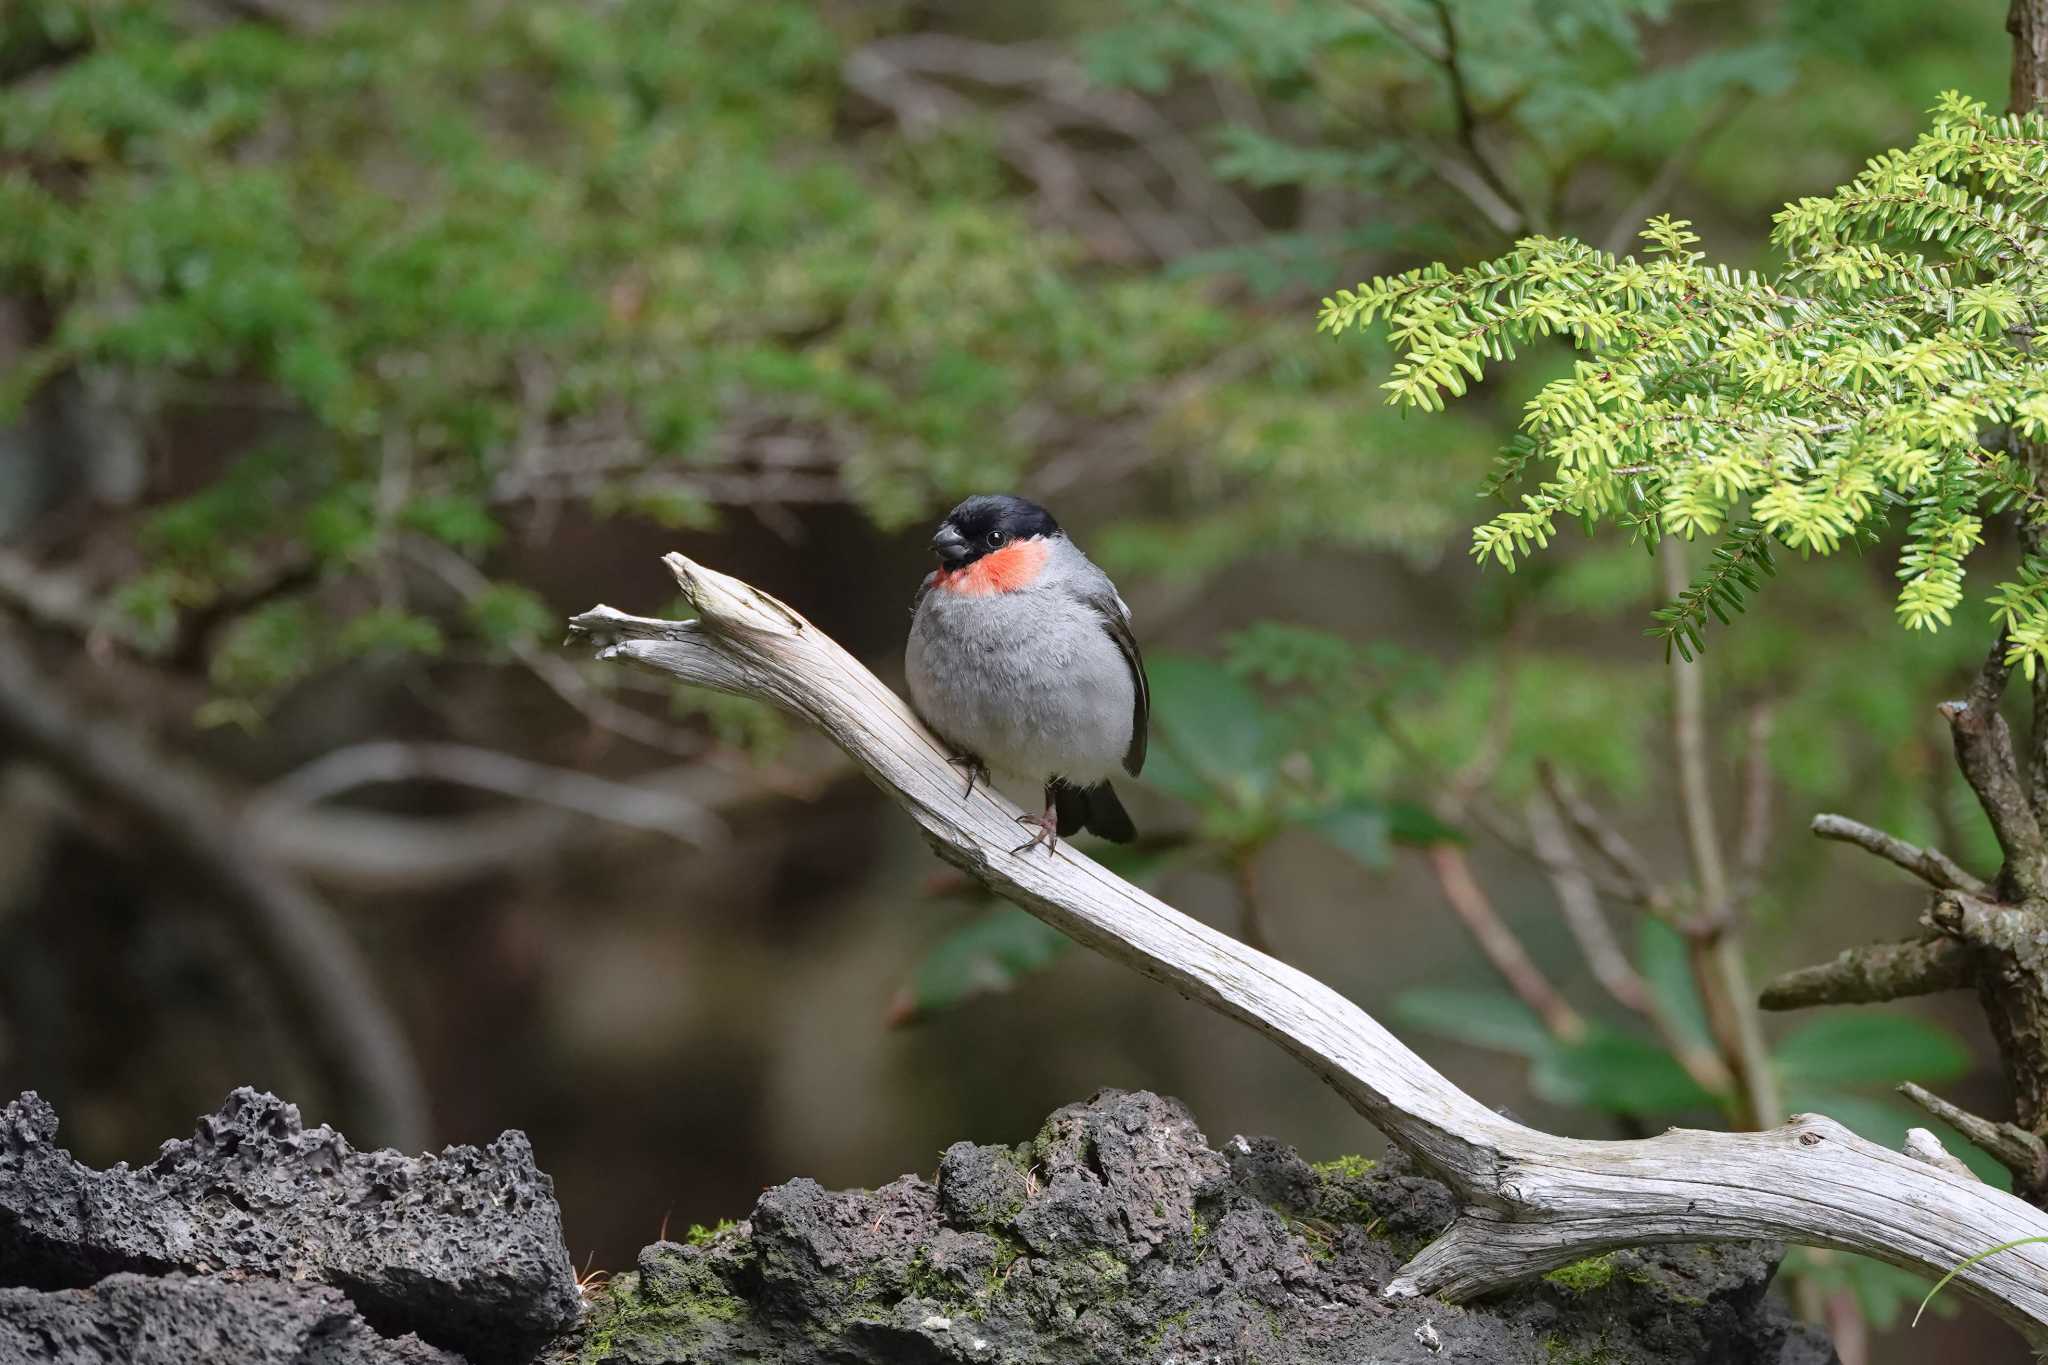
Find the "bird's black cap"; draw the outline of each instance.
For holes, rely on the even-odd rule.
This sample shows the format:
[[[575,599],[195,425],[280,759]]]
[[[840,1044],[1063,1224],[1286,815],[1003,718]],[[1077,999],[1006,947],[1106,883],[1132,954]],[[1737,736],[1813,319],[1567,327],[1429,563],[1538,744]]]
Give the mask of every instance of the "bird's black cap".
[[[946,568],[959,568],[1014,541],[1059,534],[1060,526],[1046,509],[1025,499],[1007,494],[987,494],[970,497],[954,508],[942,523],[931,545]]]

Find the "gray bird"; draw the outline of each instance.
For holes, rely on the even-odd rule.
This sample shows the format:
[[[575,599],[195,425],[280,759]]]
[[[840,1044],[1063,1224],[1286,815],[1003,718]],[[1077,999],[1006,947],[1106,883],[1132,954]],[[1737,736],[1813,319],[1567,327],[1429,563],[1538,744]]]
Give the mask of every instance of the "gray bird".
[[[1137,831],[1107,778],[1120,766],[1135,777],[1144,765],[1149,717],[1149,686],[1128,610],[1109,578],[1078,549],[1044,508],[1014,495],[979,495],[962,502],[943,520],[931,543],[940,565],[918,588],[906,652],[907,682],[919,718],[953,750],[955,763],[967,771],[967,793],[993,769],[1044,783],[1044,812],[1019,818],[1037,832],[1017,853],[1085,829],[1114,842],[1129,842]]]

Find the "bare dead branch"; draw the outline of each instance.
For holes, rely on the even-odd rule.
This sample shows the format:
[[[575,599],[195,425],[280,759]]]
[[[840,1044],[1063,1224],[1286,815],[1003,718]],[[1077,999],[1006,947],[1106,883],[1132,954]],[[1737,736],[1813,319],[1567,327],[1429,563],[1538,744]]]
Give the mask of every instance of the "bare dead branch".
[[[1762,1009],[1777,1011],[1825,1005],[1874,1003],[1969,987],[1972,977],[1967,949],[1949,937],[1932,937],[1900,942],[1869,944],[1846,949],[1831,961],[1786,973],[1765,984],[1758,1001]]]
[[[1992,895],[1991,888],[1938,850],[1918,847],[1887,833],[1840,815],[1825,813],[1814,816],[1810,829],[1819,838],[1853,844],[1907,871],[1929,885],[1982,897]]]
[[[2039,1189],[2048,1174],[2048,1146],[2041,1137],[2012,1123],[1992,1121],[1964,1110],[1911,1082],[1898,1086],[1898,1092],[1930,1114],[1946,1123],[1993,1157],[2013,1173],[2017,1187],[2023,1189]]]
[[[307,1033],[319,1063],[374,1140],[412,1150],[424,1146],[428,1112],[425,1091],[402,1029],[361,954],[325,905],[259,847],[237,837],[240,827],[231,807],[197,772],[174,760],[117,717],[86,712],[39,669],[22,637],[0,619],[0,734],[5,734],[72,785],[131,820],[142,835],[213,889],[216,904],[306,1015]]]
[[[270,784],[257,798],[257,819],[282,808],[308,806],[363,786],[386,783],[441,781],[544,804],[627,827],[657,833],[703,847],[723,843],[730,831],[716,814],[674,792],[655,787],[615,782],[526,760],[510,754],[463,744],[376,740],[332,751]]]
[[[1751,1133],[1670,1132],[1640,1141],[1592,1142],[1561,1138],[1525,1127],[1459,1090],[1354,1004],[1315,980],[1175,911],[1063,843],[1049,854],[1013,855],[1017,806],[984,788],[965,798],[945,750],[881,682],[796,612],[744,584],[672,555],[667,562],[698,615],[692,622],[651,621],[599,607],[574,619],[574,633],[595,642],[602,656],[772,703],[819,727],[913,818],[943,859],[1070,936],[1263,1033],[1287,1050],[1454,1190],[1464,1206],[1454,1224],[1388,1282],[1383,1293],[1467,1298],[1602,1250],[1661,1242],[1770,1237],[1867,1254],[1926,1273],[1945,1273],[1990,1245],[2048,1233],[2048,1214],[2010,1195],[1864,1141],[1828,1118],[1804,1115],[1772,1131]],[[2040,1343],[2048,1343],[2048,1251],[2026,1244],[1961,1268],[1957,1284]]]
[[[1442,841],[1430,846],[1426,854],[1446,900],[1489,962],[1515,993],[1537,1016],[1553,1036],[1569,1042],[1585,1036],[1585,1022],[1542,973],[1498,913],[1472,873],[1460,846]]]

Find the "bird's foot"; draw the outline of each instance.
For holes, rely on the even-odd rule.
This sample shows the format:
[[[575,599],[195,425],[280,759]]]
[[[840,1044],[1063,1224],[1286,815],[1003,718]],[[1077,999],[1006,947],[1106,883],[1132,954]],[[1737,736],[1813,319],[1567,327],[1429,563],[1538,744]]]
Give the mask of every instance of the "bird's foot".
[[[1011,850],[1012,854],[1024,854],[1043,844],[1049,856],[1054,852],[1058,839],[1058,826],[1055,810],[1049,806],[1044,812],[1037,814],[1023,814],[1016,817],[1019,824],[1035,827],[1035,832],[1031,839]]]
[[[963,801],[971,796],[978,782],[986,788],[990,783],[990,776],[988,768],[978,756],[963,753],[951,756],[948,761],[952,766],[962,769],[966,777],[966,786],[962,797]]]

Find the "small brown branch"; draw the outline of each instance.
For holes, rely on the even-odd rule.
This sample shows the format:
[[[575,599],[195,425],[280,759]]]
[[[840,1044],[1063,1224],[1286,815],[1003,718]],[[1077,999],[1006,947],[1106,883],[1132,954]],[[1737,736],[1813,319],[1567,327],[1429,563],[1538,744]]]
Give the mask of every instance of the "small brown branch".
[[[1617,880],[1622,896],[1661,919],[1670,920],[1676,915],[1670,894],[1657,883],[1641,853],[1547,760],[1537,764],[1538,779],[1583,843],[1604,863]]]
[[[1542,862],[1555,893],[1563,919],[1596,979],[1615,1001],[1638,1013],[1649,1013],[1651,1003],[1650,990],[1623,950],[1599,905],[1597,893],[1552,801],[1543,795],[1532,795],[1526,804],[1526,822],[1533,847]]]
[[[1731,887],[1715,817],[1706,740],[1706,706],[1703,660],[1695,659],[1672,662],[1673,745],[1679,771],[1680,801],[1696,880],[1700,922],[1688,932],[1688,945],[1710,1028],[1726,1064],[1738,1079],[1740,1101],[1749,1127],[1766,1128],[1778,1122],[1783,1110],[1776,1077],[1763,1037],[1737,926]],[[1682,541],[1664,543],[1659,558],[1666,596],[1673,599],[1685,590],[1688,573]]]
[[[1570,1042],[1585,1036],[1585,1021],[1546,978],[1499,915],[1473,875],[1461,848],[1452,843],[1437,843],[1428,850],[1429,861],[1447,901],[1489,961],[1516,994],[1540,1018],[1551,1035]]]
[[[1271,953],[1272,947],[1264,916],[1256,865],[1256,849],[1242,848],[1232,852],[1230,864],[1239,902],[1240,939],[1248,946],[1262,952]]]
[[[1972,977],[1967,948],[1948,937],[1934,937],[1900,942],[1863,945],[1847,949],[1831,961],[1785,973],[1765,985],[1758,1000],[1762,1009],[1777,1011],[1828,1005],[1875,1003],[1969,987]]]
[[[1939,709],[1950,724],[1957,761],[1987,816],[2006,860],[2000,876],[2001,887],[2021,899],[2048,893],[2048,869],[2043,866],[2044,843],[2041,828],[2020,781],[2011,735],[1998,707],[2010,670],[2004,659],[2010,644],[2001,630],[1965,700],[1943,703]]]
[[[1938,850],[1918,847],[1887,833],[1840,815],[1825,813],[1814,816],[1810,829],[1819,838],[1852,844],[1892,863],[1936,888],[1961,891],[1974,896],[1990,896],[1991,888]]]
[[[1898,1092],[1936,1118],[1946,1123],[2001,1163],[2014,1174],[2016,1190],[2025,1191],[2040,1190],[2048,1176],[2048,1146],[2041,1137],[2013,1123],[1992,1121],[1964,1110],[1910,1081],[1898,1086]]]
[[[1489,190],[1513,210],[1516,232],[1533,225],[1531,216],[1525,204],[1490,158],[1478,139],[1478,116],[1467,81],[1460,53],[1457,29],[1447,0],[1432,0],[1438,19],[1442,50],[1441,65],[1447,77],[1457,126],[1457,137],[1473,168]]]
[[[1759,703],[1750,711],[1743,774],[1743,795],[1740,833],[1737,847],[1735,895],[1738,902],[1746,905],[1756,894],[1770,849],[1774,787],[1769,761],[1769,745],[1776,715],[1770,703]]]

